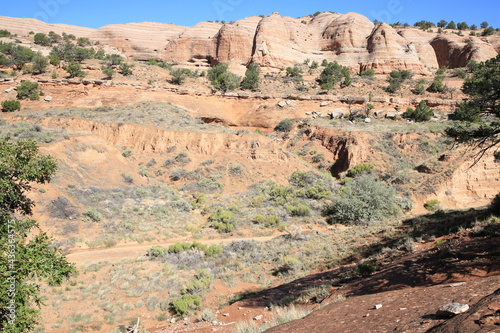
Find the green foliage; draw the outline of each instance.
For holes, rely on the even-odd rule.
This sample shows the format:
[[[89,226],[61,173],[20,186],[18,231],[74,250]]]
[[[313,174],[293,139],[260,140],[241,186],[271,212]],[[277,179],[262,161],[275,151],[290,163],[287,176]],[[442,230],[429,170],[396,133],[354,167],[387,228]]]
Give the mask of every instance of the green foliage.
[[[454,21],[451,21],[451,23],[450,21],[446,27],[448,29],[456,29],[456,23],[455,25]]]
[[[13,64],[17,66],[18,69],[20,69],[27,63],[31,62],[34,57],[35,57],[36,53],[29,48],[21,46],[16,46],[11,49],[11,54],[10,54],[12,61]]]
[[[166,251],[166,249],[162,247],[158,246],[152,246],[151,248],[147,250],[147,256],[154,257],[161,257],[165,255]]]
[[[437,27],[441,28],[445,28],[447,26],[448,22],[444,20],[440,20],[437,25]]]
[[[424,84],[425,81],[421,81],[417,83],[415,87],[412,91],[414,94],[419,95],[423,94],[425,91],[426,90]]]
[[[132,71],[133,65],[130,65],[126,63],[123,63],[119,65],[119,69],[121,74],[125,76],[131,75],[133,73]]]
[[[81,66],[79,63],[72,61],[64,68],[67,73],[68,73],[70,78],[81,77],[83,77],[85,74],[86,73],[81,70]]]
[[[208,290],[210,286],[213,281],[210,275],[206,270],[200,269],[199,271],[198,269],[198,274],[193,277],[191,281],[189,281],[186,285],[185,293],[194,294],[199,294],[204,292]]]
[[[36,82],[32,82],[28,80],[22,82],[20,86],[18,86],[17,93],[17,98],[20,99],[25,99],[29,98],[31,100],[38,100],[39,98],[39,93],[40,91],[38,87],[38,83]]]
[[[372,274],[376,271],[376,266],[375,262],[369,262],[367,263],[361,263],[357,265],[357,268],[358,274],[364,277],[368,276]]]
[[[445,73],[447,69],[447,67],[445,66],[440,67],[436,72],[436,75],[440,75]]]
[[[110,80],[114,76],[115,72],[112,68],[108,68],[102,67],[102,72],[105,76],[105,79]]]
[[[481,28],[484,29],[486,29],[489,25],[487,21],[483,21],[481,24]]]
[[[227,71],[228,65],[226,64],[220,63],[208,70],[208,77],[212,84],[215,89],[224,92],[235,89],[239,86],[240,82],[240,77],[233,73]]]
[[[292,81],[296,83],[301,82],[303,81],[302,70],[302,69],[296,66],[292,67],[287,67],[286,70],[286,77],[290,78]]]
[[[462,102],[455,111],[454,114],[454,118],[455,120],[468,122],[475,123],[479,123],[482,119],[481,113],[479,108],[476,104],[468,102]]]
[[[370,163],[360,163],[348,170],[347,175],[349,177],[355,178],[356,177],[363,175],[363,174],[372,173],[374,169],[374,165]]]
[[[101,221],[101,216],[97,210],[95,210],[97,209],[93,207],[91,208],[81,214],[85,217],[83,218],[89,219],[94,222],[97,222]]]
[[[321,73],[317,80],[320,85],[322,89],[329,90],[333,89],[334,85],[340,82],[344,79],[344,86],[350,85],[351,81],[350,72],[348,67],[339,65],[336,61],[328,63]]]
[[[260,69],[257,63],[250,63],[245,73],[245,77],[243,79],[241,83],[241,87],[244,89],[254,90],[258,88],[259,86],[259,77]]]
[[[469,29],[469,27],[467,23],[465,22],[460,22],[458,23],[457,24],[457,28],[460,30],[465,30]]]
[[[348,182],[338,192],[338,197],[330,204],[325,209],[325,214],[329,217],[332,222],[347,224],[365,224],[378,221],[382,221],[390,217],[396,216],[400,214],[401,210],[397,203],[394,188],[386,187],[384,183],[377,180],[372,175],[365,175]]]
[[[393,93],[401,89],[401,85],[405,80],[411,78],[411,74],[408,70],[396,71],[395,70],[390,73],[389,79],[388,77],[389,85],[386,89],[386,91]]]
[[[292,203],[285,206],[285,208],[290,216],[306,216],[310,215],[310,208],[306,205],[301,203],[295,204]]]
[[[212,227],[216,228],[220,233],[226,233],[230,232],[234,229],[236,222],[235,218],[235,214],[230,211],[226,210],[221,207],[216,207],[215,211],[209,216],[208,221],[211,222]]]
[[[196,294],[185,294],[181,297],[173,298],[170,304],[170,311],[175,315],[180,316],[184,316],[188,314],[193,310],[200,310],[201,306],[202,297]]]
[[[431,212],[436,210],[439,209],[440,203],[440,201],[436,199],[434,199],[427,201],[424,205],[424,209],[425,207],[428,211],[432,211]]]
[[[484,36],[489,36],[494,34],[495,33],[495,29],[494,31],[493,27],[489,27],[485,29],[484,29],[481,35]]]
[[[432,22],[423,20],[418,22],[417,21],[414,25],[415,27],[419,27],[424,30],[426,30],[432,27],[435,27],[435,24]]]
[[[266,227],[275,227],[279,224],[280,220],[280,219],[276,214],[265,216],[259,214],[255,216],[254,217],[252,221],[254,221],[253,222]]]
[[[0,37],[10,37],[11,35],[11,33],[7,30],[0,30]]]
[[[6,100],[1,102],[2,108],[2,112],[13,112],[17,110],[20,110],[21,106],[19,101],[17,100]]]
[[[413,120],[417,122],[428,121],[431,119],[434,114],[434,111],[428,106],[427,105],[423,99],[415,109],[411,108],[407,108],[407,110],[403,115],[404,118],[408,118]]]
[[[90,43],[89,39],[85,37],[81,37],[77,39],[77,44],[82,47],[89,45]]]
[[[38,54],[34,56],[32,60],[33,64],[32,67],[34,75],[35,74],[40,74],[45,72],[48,65],[48,61],[46,57],[44,57],[40,54]]]
[[[473,63],[468,64],[472,70],[472,74],[464,82],[462,88],[463,92],[471,96],[471,98],[458,107],[459,117],[466,121],[456,122],[445,130],[447,135],[454,138],[456,142],[473,145],[485,151],[496,146],[500,143],[500,54],[495,57],[479,64]],[[470,121],[477,121],[480,115],[488,116],[483,118],[474,124]]]
[[[50,63],[51,65],[55,66],[59,66],[61,60],[60,59],[58,55],[54,53],[53,53],[49,55]]]
[[[186,77],[192,72],[188,69],[178,68],[174,70],[172,70],[170,71],[171,79],[171,83],[175,84],[180,85],[185,82]]]
[[[36,33],[34,37],[34,43],[40,45],[47,46],[51,45],[51,43],[50,39],[46,34],[42,33]]]
[[[280,121],[280,123],[275,126],[274,130],[280,132],[289,132],[293,129],[294,121],[289,119],[284,119]]]
[[[315,69],[319,67],[319,63],[317,61],[313,61],[310,67],[310,69]]]
[[[367,69],[363,71],[361,71],[359,75],[363,77],[366,77],[373,78],[375,74],[375,70],[370,68],[371,69]]]
[[[122,64],[123,60],[124,60],[122,56],[118,54],[107,54],[105,57],[105,61],[108,65],[108,67],[118,66]]]
[[[466,73],[464,72],[460,69],[456,68],[454,71],[454,75],[462,79],[465,79],[466,77]]]
[[[43,280],[51,286],[59,285],[66,279],[75,274],[74,265],[67,262],[65,256],[56,248],[52,248],[53,239],[49,237],[39,227],[38,223],[34,220],[21,218],[24,216],[32,216],[34,203],[27,195],[32,189],[32,183],[43,184],[50,181],[56,169],[56,163],[53,158],[39,154],[36,142],[32,140],[20,140],[14,143],[8,138],[2,138],[0,142],[0,248],[5,250],[0,257],[0,304],[0,331],[10,333],[33,331],[40,321],[40,306],[44,303],[40,293],[41,288],[40,284]],[[15,307],[15,320],[10,317]]]

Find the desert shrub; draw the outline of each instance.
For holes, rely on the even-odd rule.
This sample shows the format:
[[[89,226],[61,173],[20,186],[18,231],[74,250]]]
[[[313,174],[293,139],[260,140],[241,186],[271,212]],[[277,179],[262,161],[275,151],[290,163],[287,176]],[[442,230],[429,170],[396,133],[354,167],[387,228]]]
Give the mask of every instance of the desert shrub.
[[[32,82],[28,80],[21,82],[21,84],[17,90],[17,98],[20,99],[25,99],[29,98],[31,100],[38,100],[39,98],[40,89],[38,87],[38,83],[36,82]]]
[[[480,122],[482,118],[479,106],[475,104],[466,102],[462,102],[455,111],[454,114],[454,119],[460,121],[464,121],[469,122],[476,123]]]
[[[415,87],[412,91],[414,94],[419,95],[423,94],[425,91],[425,87],[423,83],[424,82],[418,82]]]
[[[436,199],[434,199],[427,201],[424,205],[424,209],[425,207],[428,211],[432,211],[431,212],[439,209],[440,205],[440,201]]]
[[[10,37],[11,35],[11,33],[7,30],[2,29],[1,31],[0,29],[0,37]]]
[[[275,131],[282,132],[290,132],[293,128],[294,123],[292,120],[288,119],[284,119],[280,121],[280,122],[274,129]]]
[[[377,180],[371,175],[364,175],[349,182],[338,191],[338,197],[330,204],[326,206],[325,213],[329,218],[331,222],[347,224],[353,224],[368,223],[378,221],[382,221],[390,217],[396,216],[400,214],[401,210],[397,203],[394,189],[390,187],[386,187],[384,183]]]
[[[208,70],[208,77],[212,84],[215,89],[224,92],[235,89],[239,86],[240,82],[240,77],[233,73],[227,71],[228,65],[226,64],[220,63]]]
[[[42,33],[36,33],[34,37],[34,43],[39,45],[48,46],[51,44],[50,39],[46,34]]]
[[[367,69],[363,71],[361,71],[359,75],[363,77],[366,77],[373,78],[375,74],[375,70],[373,69]]]
[[[266,227],[273,227],[278,225],[280,221],[280,217],[275,214],[266,216],[259,214],[253,218],[253,222]]]
[[[427,121],[431,119],[434,114],[433,110],[428,106],[424,100],[423,99],[415,109],[411,108],[407,108],[407,110],[403,115],[404,118],[408,118],[412,119],[417,122]]]
[[[454,70],[454,75],[462,79],[465,79],[466,77],[466,73],[461,70],[462,69],[457,68],[455,69]]]
[[[293,67],[287,67],[286,70],[286,77],[290,79],[292,81],[297,83],[298,82],[302,82],[303,80],[302,71],[299,67],[295,66]]]
[[[336,61],[328,63],[321,73],[317,80],[320,85],[322,89],[328,90],[333,89],[334,85],[340,82],[344,79],[343,86],[348,86],[351,82],[350,71],[348,67],[340,65]]]
[[[208,221],[211,222],[211,225],[220,232],[226,232],[224,233],[231,232],[234,228],[236,223],[235,218],[235,214],[230,211],[226,210],[221,207],[216,207],[215,211],[209,216]]]
[[[21,106],[19,101],[17,100],[6,100],[1,102],[2,108],[2,112],[13,112],[17,110],[20,110]]]
[[[79,63],[72,61],[64,68],[69,75],[70,78],[81,77],[83,77],[85,74],[86,73],[81,70],[81,66]]]
[[[292,203],[285,206],[286,209],[290,216],[306,216],[310,215],[310,208],[306,205],[301,203],[295,204]]]
[[[357,268],[358,274],[364,277],[370,275],[376,271],[376,264],[373,262],[370,262],[366,263],[361,263],[357,265]]]
[[[170,307],[170,311],[175,315],[180,316],[184,316],[188,314],[193,310],[197,310],[201,308],[202,297],[196,294],[185,294],[180,297],[174,298],[171,302]]]
[[[178,68],[174,70],[172,70],[170,71],[171,79],[171,83],[175,84],[180,85],[184,82],[187,76],[186,72],[182,68]]]
[[[102,72],[105,76],[105,79],[110,80],[114,76],[115,72],[112,68],[107,68],[103,66],[102,68]]]
[[[367,173],[372,173],[374,169],[374,168],[373,164],[369,163],[360,163],[349,169],[346,176],[354,178]]]
[[[167,250],[165,248],[158,246],[154,246],[147,250],[147,256],[154,257],[159,257],[164,256]]]
[[[212,245],[205,250],[205,255],[208,257],[215,257],[222,253],[222,247],[214,244],[215,245]]]
[[[445,66],[440,67],[436,72],[436,75],[441,75],[445,73],[447,69],[447,67]]]
[[[130,65],[126,63],[121,63],[119,67],[120,73],[125,76],[131,75],[133,73],[132,71],[133,65]]]
[[[320,200],[321,199],[325,198],[329,198],[333,195],[332,194],[331,190],[325,185],[318,184],[308,188],[305,192],[305,196],[310,199]]]
[[[132,154],[132,150],[128,149],[126,149],[122,152],[122,156],[128,158],[126,157],[130,157]]]
[[[315,174],[311,171],[304,171],[296,170],[289,178],[289,183],[293,186],[303,188],[308,186],[312,186],[319,178],[319,176]]]
[[[492,214],[496,215],[496,216],[500,217],[500,193],[498,193],[493,199],[491,203],[490,204],[489,208]]]
[[[245,73],[245,77],[243,79],[241,83],[241,87],[244,89],[249,89],[254,90],[258,88],[259,86],[259,77],[260,69],[257,63],[250,63]]]
[[[40,74],[45,72],[48,65],[48,59],[40,54],[38,54],[34,56],[32,60],[32,68],[33,74]]]
[[[199,294],[203,293],[208,290],[213,280],[210,275],[206,270],[202,269],[200,269],[197,273],[186,285],[186,287],[185,292],[191,294]]]
[[[311,64],[310,68],[313,69],[315,69],[319,67],[319,63],[317,61],[313,61]]]
[[[427,91],[432,92],[441,92],[445,91],[446,87],[442,81],[443,80],[437,79],[435,79],[427,89]]]
[[[414,204],[412,199],[408,197],[396,197],[396,201],[399,207],[404,211],[409,211],[413,209],[414,208]]]
[[[89,219],[93,221],[93,222],[97,222],[101,221],[101,216],[97,210],[93,207],[82,213],[82,215],[86,218],[84,219]]]

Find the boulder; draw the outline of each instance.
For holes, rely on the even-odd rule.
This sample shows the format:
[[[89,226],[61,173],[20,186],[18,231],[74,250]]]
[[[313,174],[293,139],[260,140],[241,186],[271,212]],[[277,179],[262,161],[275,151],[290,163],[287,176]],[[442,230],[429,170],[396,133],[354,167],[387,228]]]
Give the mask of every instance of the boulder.
[[[342,109],[338,108],[329,113],[330,118],[333,119],[339,119],[344,117],[344,111]]]
[[[384,110],[378,110],[374,112],[375,117],[379,117],[384,115],[386,111]]]
[[[469,310],[469,305],[465,304],[458,303],[452,302],[454,303],[449,303],[440,307],[436,313],[437,316],[441,318],[449,318],[454,316],[465,312]]]
[[[52,101],[52,96],[46,96],[45,95],[44,100],[48,102]]]
[[[287,106],[287,103],[285,101],[281,101],[277,103],[278,106],[282,108],[285,108],[283,107]]]
[[[321,103],[320,102],[320,107],[325,107],[329,105],[329,103],[325,101]]]

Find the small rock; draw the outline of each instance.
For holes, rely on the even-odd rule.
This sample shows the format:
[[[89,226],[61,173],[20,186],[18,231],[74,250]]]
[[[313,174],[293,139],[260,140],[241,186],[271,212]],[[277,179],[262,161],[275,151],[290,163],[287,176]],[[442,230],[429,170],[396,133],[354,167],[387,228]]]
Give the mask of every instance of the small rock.
[[[229,313],[224,313],[223,316],[228,317],[229,315]]]
[[[382,116],[385,112],[385,110],[378,110],[374,112],[374,114],[377,118],[378,117]]]
[[[330,113],[330,118],[333,119],[338,119],[343,117],[344,115],[344,111],[343,113],[342,109],[338,108],[339,109],[336,109]]]
[[[259,320],[263,318],[263,315],[259,315],[253,318],[255,320]]]
[[[52,101],[52,96],[46,96],[45,95],[44,100],[48,102]]]
[[[392,119],[396,118],[397,114],[396,112],[387,112],[386,116],[384,117]]]
[[[325,101],[326,102],[322,102],[320,105],[320,107],[325,107],[329,105],[329,103]]]
[[[369,313],[368,313],[363,317],[369,317]]]
[[[404,310],[408,309],[406,308],[400,308],[401,311]]]
[[[307,112],[304,114],[309,115],[313,114],[311,113],[313,112]]]
[[[4,90],[6,91],[4,92],[8,93],[16,89],[13,87],[11,87]]]
[[[462,304],[458,303],[453,302],[455,303],[449,303],[440,307],[437,312],[436,315],[439,317],[443,318],[447,318],[452,317],[458,314],[466,312],[469,308],[470,307],[466,304]]]
[[[378,310],[378,309],[382,308],[382,304],[378,304],[373,307]]]
[[[370,123],[371,121],[371,119],[369,118],[365,118],[364,121],[366,123]]]
[[[240,310],[245,309],[242,307],[237,308]]]
[[[213,326],[214,325],[218,325],[218,323],[215,319],[214,321],[212,321]]]
[[[460,282],[456,283],[453,283],[448,286],[449,287],[456,287],[464,285],[466,285],[466,282]]]
[[[172,322],[172,324],[176,322],[176,321],[175,317],[173,317],[170,322],[171,324]]]
[[[294,103],[294,100],[286,100],[285,103],[290,106],[291,105]]]
[[[283,108],[288,104],[284,101],[281,101],[277,103],[278,106],[282,108]]]

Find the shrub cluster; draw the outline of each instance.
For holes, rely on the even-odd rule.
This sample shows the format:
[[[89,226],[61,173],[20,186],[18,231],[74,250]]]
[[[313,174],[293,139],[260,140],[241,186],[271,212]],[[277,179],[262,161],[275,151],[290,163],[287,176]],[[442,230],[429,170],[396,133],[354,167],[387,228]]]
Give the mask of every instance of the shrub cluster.
[[[415,109],[411,108],[407,108],[407,110],[403,115],[404,118],[408,118],[413,120],[417,122],[429,121],[432,117],[434,114],[433,110],[428,106],[424,100],[423,99]]]

